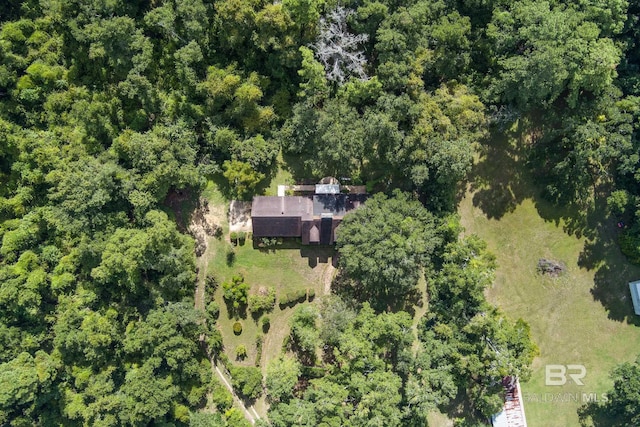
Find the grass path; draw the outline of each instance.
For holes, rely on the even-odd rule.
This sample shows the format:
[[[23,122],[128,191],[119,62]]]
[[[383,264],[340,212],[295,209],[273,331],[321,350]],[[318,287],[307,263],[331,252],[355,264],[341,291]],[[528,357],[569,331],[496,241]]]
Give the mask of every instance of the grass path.
[[[318,303],[323,295],[328,294],[335,271],[331,263],[333,252],[330,248],[296,247],[275,250],[255,249],[249,239],[243,244],[233,247],[235,257],[232,263],[227,262],[227,253],[231,247],[228,239],[229,227],[227,215],[228,204],[214,182],[210,181],[202,196],[208,200],[211,214],[216,218],[215,223],[221,225],[223,232],[221,239],[209,238],[206,250],[198,260],[199,275],[195,298],[196,308],[204,309],[205,301],[205,292],[204,285],[207,274],[212,274],[220,284],[230,279],[234,275],[240,273],[251,287],[250,293],[256,293],[260,287],[274,287],[278,297],[297,289],[313,289],[316,295],[313,304]],[[272,312],[267,314],[270,319],[270,327],[265,334],[258,318],[254,319],[250,312],[244,313],[237,319],[231,316],[224,301],[222,286],[218,286],[214,297],[220,308],[220,313],[217,323],[223,338],[224,352],[234,364],[244,366],[254,366],[258,357],[256,341],[258,336],[262,337],[262,349],[259,364],[264,374],[267,363],[281,353],[284,340],[289,333],[289,320],[295,309],[291,307],[282,308],[277,304]],[[234,394],[234,400],[250,421],[267,415],[268,405],[264,396],[256,400],[253,406],[245,408]],[[245,345],[248,354],[244,360],[235,360],[235,349],[240,345]],[[244,328],[239,336],[232,333],[232,325],[238,320]],[[212,365],[213,372],[225,383],[224,378],[226,374]],[[286,178],[286,172],[279,172],[278,177]]]
[[[218,245],[215,244],[215,238],[209,238],[205,250],[197,260],[198,272],[197,283],[194,296],[194,303],[196,310],[205,311],[205,283],[210,260],[218,257]],[[242,400],[235,392],[230,382],[231,378],[226,375],[219,367],[212,356],[210,360],[212,372],[230,392],[233,398],[234,405],[241,410],[247,420],[253,425],[260,417],[253,406],[247,407]],[[221,225],[225,230],[229,229],[226,219],[227,204],[221,196],[210,184],[205,191],[205,195],[211,205],[208,220],[215,224]],[[206,338],[204,335],[200,337],[201,345],[206,346]]]
[[[579,426],[577,409],[589,399],[598,398],[612,386],[607,374],[617,363],[634,360],[640,349],[640,324],[633,314],[627,283],[631,279],[640,277],[640,269],[627,263],[615,244],[615,221],[607,217],[600,203],[578,218],[541,199],[531,176],[527,173],[518,148],[527,142],[514,133],[509,138],[495,139],[484,155],[479,158],[466,191],[459,204],[459,214],[467,233],[474,233],[486,240],[491,251],[497,255],[498,267],[495,285],[487,291],[488,298],[513,319],[521,317],[530,324],[532,337],[539,347],[541,355],[534,361],[531,379],[522,383],[528,425],[532,427]],[[570,379],[562,386],[545,384],[545,364],[564,365],[584,365],[587,371],[581,387]],[[567,273],[559,278],[542,277],[535,270],[539,258],[549,258],[566,263]]]

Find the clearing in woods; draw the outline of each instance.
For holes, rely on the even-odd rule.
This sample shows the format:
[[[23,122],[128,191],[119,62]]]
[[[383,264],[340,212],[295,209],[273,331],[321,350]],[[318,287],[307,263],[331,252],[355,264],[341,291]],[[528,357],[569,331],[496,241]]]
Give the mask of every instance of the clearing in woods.
[[[540,349],[540,355],[535,359],[531,379],[521,383],[528,426],[533,427],[571,426],[578,425],[577,408],[590,399],[601,399],[612,384],[608,376],[610,370],[620,362],[633,361],[640,352],[640,320],[634,315],[627,282],[640,278],[640,269],[628,263],[616,245],[616,220],[607,217],[603,202],[599,199],[592,208],[580,215],[566,211],[542,199],[532,177],[528,172],[521,154],[522,147],[528,142],[516,128],[506,135],[494,138],[477,160],[467,187],[459,205],[459,213],[467,234],[475,233],[488,242],[489,249],[497,256],[498,266],[496,284],[487,291],[488,299],[514,319],[521,317],[530,324],[532,337]],[[545,365],[582,365],[587,369],[581,385],[577,385],[568,375],[565,385],[545,385]],[[567,271],[558,277],[541,276],[536,270],[540,258],[552,259],[564,263]]]
[[[301,304],[316,304],[322,296],[328,294],[335,270],[332,264],[333,248],[320,248],[300,247],[288,249],[255,249],[250,238],[234,246],[229,239],[228,202],[219,191],[215,183],[209,182],[202,196],[208,203],[209,208],[208,219],[223,229],[219,238],[208,235],[206,249],[198,259],[199,277],[196,293],[196,307],[204,308],[206,295],[204,285],[207,274],[213,275],[219,284],[214,297],[221,309],[217,324],[222,334],[225,353],[234,364],[248,366],[259,364],[263,371],[270,360],[281,353],[284,340],[289,331],[289,320],[296,307]],[[259,289],[272,287],[276,289],[277,300],[273,312],[265,314],[270,318],[270,327],[264,330],[258,318],[254,318],[248,310],[237,319],[230,315],[223,298],[222,283],[231,279],[234,274],[242,274],[246,283],[250,285],[249,295],[258,293]],[[295,290],[312,290],[316,293],[314,298],[291,307],[281,307],[277,302],[283,294]],[[267,407],[264,396],[255,402],[254,406],[261,417],[266,415]],[[238,345],[244,345],[247,350],[247,357],[243,360],[236,360],[235,350]],[[242,324],[243,330],[237,337],[233,332],[232,327],[236,320]],[[256,343],[257,337],[262,337],[262,350],[260,355]],[[233,262],[227,262],[227,254],[232,249],[235,255]]]

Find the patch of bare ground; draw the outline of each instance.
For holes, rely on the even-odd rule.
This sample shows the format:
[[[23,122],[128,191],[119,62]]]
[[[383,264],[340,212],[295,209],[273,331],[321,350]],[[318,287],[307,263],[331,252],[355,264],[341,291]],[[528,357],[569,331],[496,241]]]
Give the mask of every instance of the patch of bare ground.
[[[209,259],[216,255],[211,252],[209,242],[210,238],[219,237],[222,233],[222,224],[224,220],[224,207],[216,206],[211,206],[206,199],[201,198],[192,214],[188,230],[189,234],[195,239],[195,250],[197,258],[197,264],[198,280],[194,298],[195,300],[195,307],[200,310],[204,310],[205,306],[204,298],[205,296],[205,282]]]
[[[251,211],[252,202],[232,200],[230,204],[228,217],[229,225],[229,232],[237,232],[241,231],[248,232],[252,232]]]
[[[322,295],[329,295],[331,292],[331,285],[335,276],[336,269],[331,263],[327,263],[324,269],[322,276],[323,291]]]

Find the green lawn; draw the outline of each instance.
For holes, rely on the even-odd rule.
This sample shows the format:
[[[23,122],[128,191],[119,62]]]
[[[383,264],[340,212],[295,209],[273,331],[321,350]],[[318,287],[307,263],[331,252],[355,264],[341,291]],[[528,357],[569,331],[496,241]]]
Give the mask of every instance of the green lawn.
[[[215,298],[221,308],[217,324],[222,334],[225,354],[237,365],[254,366],[257,357],[256,336],[261,335],[263,341],[261,363],[263,370],[272,358],[277,357],[281,352],[284,339],[289,333],[289,319],[297,306],[280,308],[277,301],[282,294],[297,289],[314,289],[316,297],[311,303],[316,304],[327,291],[327,283],[331,282],[333,271],[331,264],[332,250],[320,248],[296,248],[272,250],[254,249],[252,242],[249,238],[244,244],[233,247],[235,259],[231,265],[227,263],[226,251],[232,247],[229,241],[229,226],[227,216],[229,203],[211,180],[201,195],[209,201],[209,208],[215,212],[218,224],[222,226],[223,234],[221,238],[209,238],[209,247],[204,257],[199,260],[200,272],[200,280],[204,280],[205,273],[215,275],[219,283]],[[276,305],[274,311],[268,314],[271,326],[265,333],[258,319],[254,319],[249,310],[239,320],[244,330],[237,337],[233,332],[232,327],[236,319],[229,314],[222,295],[222,283],[238,273],[243,275],[246,283],[251,286],[250,293],[257,293],[260,287],[274,287],[276,291]],[[266,194],[276,194],[276,183],[290,183],[291,175],[280,168],[270,187],[263,188]],[[267,407],[264,397],[255,402],[255,408],[262,417],[266,415]],[[247,357],[243,360],[236,360],[235,349],[242,344],[247,348]]]
[[[317,303],[326,292],[333,274],[331,263],[332,249],[312,248],[296,248],[272,250],[254,249],[252,242],[249,238],[244,244],[233,247],[236,257],[232,264],[227,264],[226,253],[230,247],[227,214],[229,203],[217,188],[216,184],[210,181],[203,193],[223,229],[223,235],[220,239],[210,238],[206,257],[198,261],[201,268],[200,279],[203,280],[205,273],[214,275],[220,284],[214,297],[220,306],[220,315],[217,323],[223,337],[224,350],[229,359],[240,365],[253,366],[257,358],[256,337],[260,334],[263,338],[261,365],[264,369],[269,360],[280,355],[284,339],[289,332],[289,319],[297,306],[280,308],[277,303],[272,313],[268,313],[271,326],[265,334],[258,319],[254,319],[249,311],[239,319],[243,327],[242,333],[236,337],[231,329],[236,319],[229,314],[222,295],[222,282],[229,280],[235,274],[241,273],[251,288],[250,293],[256,293],[260,287],[272,287],[276,289],[277,299],[286,292],[296,289],[314,289],[316,296],[312,303]],[[235,361],[235,348],[242,344],[247,348],[248,356],[242,361]],[[267,408],[263,398],[256,402],[256,409],[264,416]],[[280,170],[276,176],[286,179],[288,172]],[[275,184],[273,188],[275,194]]]
[[[467,192],[460,201],[459,210],[466,233],[475,233],[487,241],[490,249],[496,254],[499,265],[495,285],[487,291],[489,299],[514,319],[521,317],[531,325],[532,335],[540,350],[540,356],[535,359],[531,379],[522,385],[528,425],[532,427],[578,426],[577,408],[593,393],[599,397],[612,386],[607,374],[617,363],[634,360],[640,352],[640,324],[633,314],[627,282],[633,278],[640,278],[640,269],[627,263],[615,244],[615,221],[606,217],[605,210],[599,205],[579,219],[541,199],[519,156],[519,147],[526,143],[515,133],[508,138],[496,138],[489,149],[477,161]],[[575,385],[570,378],[565,385],[545,385],[545,364],[564,365],[584,365],[587,371],[583,386]],[[536,266],[539,258],[549,258],[566,263],[567,272],[560,278],[543,277],[537,273]]]
[[[323,277],[330,264],[324,263],[310,264],[309,258],[303,258],[299,249],[284,249],[273,251],[263,251],[253,248],[250,241],[235,247],[236,259],[232,265],[227,264],[224,250],[229,244],[225,239],[213,242],[215,255],[209,262],[208,272],[215,275],[221,283],[231,278],[234,274],[241,273],[251,288],[250,293],[256,293],[260,287],[272,287],[276,289],[277,299],[286,292],[296,289],[314,289],[317,298],[324,294]],[[222,297],[221,285],[216,294],[216,300],[220,303],[221,311],[218,323],[222,332],[226,353],[233,361],[236,345],[243,344],[247,347],[249,355],[243,364],[253,364],[255,360],[255,338],[262,330],[248,311],[240,320],[243,326],[243,333],[236,337],[232,332],[232,325],[236,320],[229,315]],[[263,365],[271,358],[278,355],[282,340],[288,332],[288,319],[294,308],[280,308],[277,303],[274,311],[268,314],[271,320],[271,326],[265,340],[274,332],[280,337],[274,343],[269,339],[270,346],[263,346]]]

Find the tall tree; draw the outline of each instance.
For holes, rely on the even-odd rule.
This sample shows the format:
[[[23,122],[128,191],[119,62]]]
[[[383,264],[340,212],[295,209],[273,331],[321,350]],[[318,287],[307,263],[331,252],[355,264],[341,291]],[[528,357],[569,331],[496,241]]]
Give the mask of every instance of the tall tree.
[[[398,301],[414,290],[421,273],[430,267],[430,257],[441,242],[437,232],[437,223],[432,214],[423,207],[419,201],[413,199],[406,193],[396,191],[391,198],[379,193],[368,200],[364,206],[345,217],[337,233],[337,247],[340,254],[340,268],[348,277],[363,288],[362,296],[378,306]]]

